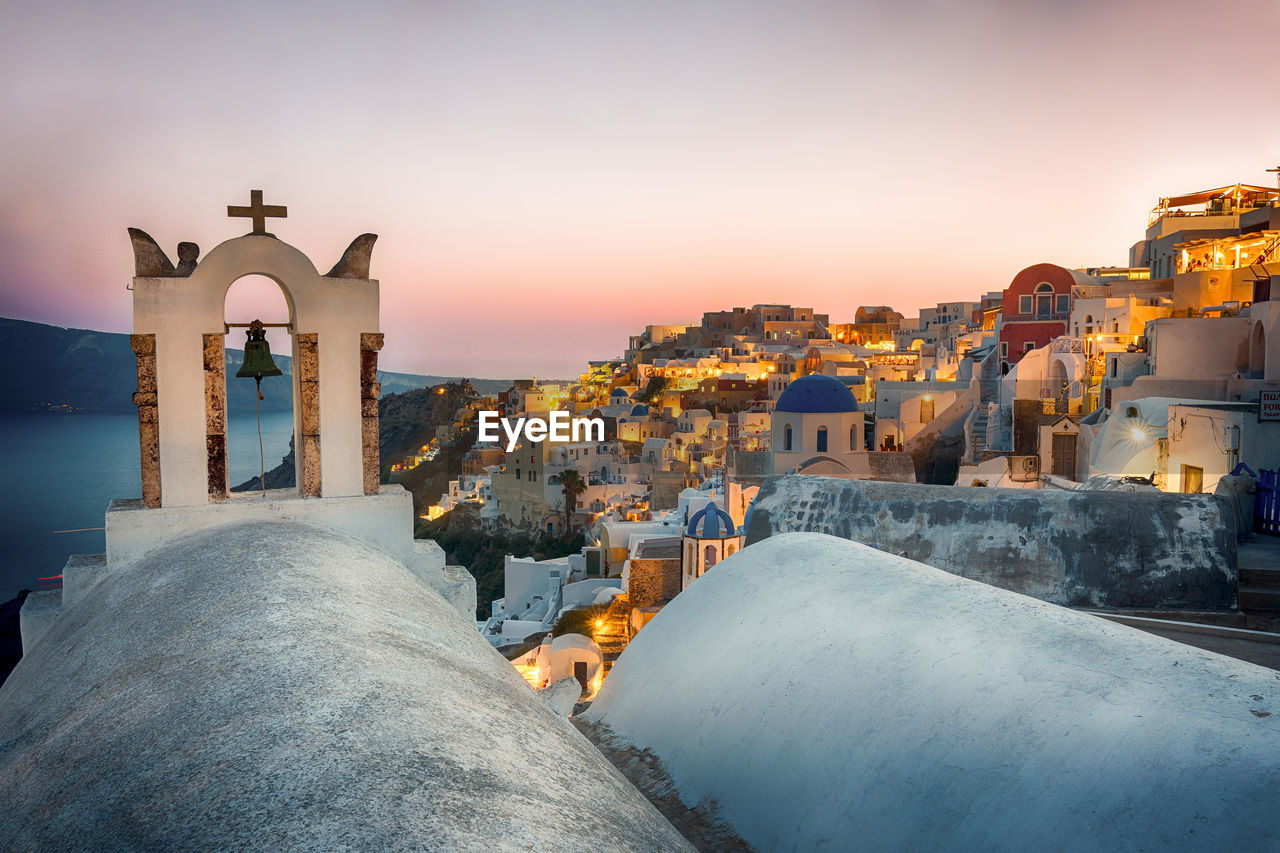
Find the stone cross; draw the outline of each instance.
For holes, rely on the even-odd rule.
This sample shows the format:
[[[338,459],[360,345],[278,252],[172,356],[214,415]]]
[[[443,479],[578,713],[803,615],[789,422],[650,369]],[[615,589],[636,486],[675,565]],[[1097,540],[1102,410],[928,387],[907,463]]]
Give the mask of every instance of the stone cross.
[[[266,235],[265,222],[266,217],[279,218],[287,218],[287,207],[280,205],[263,205],[263,190],[251,190],[251,201],[249,206],[227,206],[228,217],[241,217],[252,218],[253,224],[252,234]]]

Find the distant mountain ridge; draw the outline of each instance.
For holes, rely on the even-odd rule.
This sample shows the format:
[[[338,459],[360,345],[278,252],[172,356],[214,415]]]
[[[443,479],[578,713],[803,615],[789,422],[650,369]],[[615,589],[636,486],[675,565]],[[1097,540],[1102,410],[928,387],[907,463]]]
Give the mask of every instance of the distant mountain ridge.
[[[8,367],[0,376],[0,413],[37,412],[122,413],[134,411],[132,396],[137,387],[136,362],[126,334],[66,328],[10,318],[0,318],[0,363]],[[283,355],[272,355],[285,377],[264,380],[263,412],[289,411],[292,404],[287,378],[292,375],[291,358]],[[452,381],[459,378],[378,371],[383,396]],[[228,413],[234,415],[254,413],[254,383],[247,381],[228,381]],[[511,380],[471,379],[471,384],[481,393],[494,393],[510,388]],[[227,376],[232,378],[243,360],[242,350],[227,350]]]

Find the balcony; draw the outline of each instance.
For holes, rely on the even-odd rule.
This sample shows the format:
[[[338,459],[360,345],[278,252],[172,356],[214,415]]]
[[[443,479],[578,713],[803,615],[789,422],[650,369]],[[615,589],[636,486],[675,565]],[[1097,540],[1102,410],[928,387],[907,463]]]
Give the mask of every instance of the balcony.
[[[1064,323],[1068,321],[1070,316],[1069,312],[1033,312],[1029,313],[1019,313],[1009,314],[1004,316],[1004,323],[1017,322],[1050,322],[1059,321]]]

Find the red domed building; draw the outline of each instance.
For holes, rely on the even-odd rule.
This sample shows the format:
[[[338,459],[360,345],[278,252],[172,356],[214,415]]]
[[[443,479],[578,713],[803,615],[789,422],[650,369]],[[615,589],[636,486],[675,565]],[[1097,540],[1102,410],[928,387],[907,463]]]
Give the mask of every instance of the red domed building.
[[[1053,264],[1044,263],[1031,266],[1018,273],[1003,293],[1002,322],[999,338],[1002,372],[1007,372],[1027,352],[1045,345],[1054,338],[1066,334],[1072,301],[1072,289],[1077,286],[1097,284],[1098,280],[1088,275]]]

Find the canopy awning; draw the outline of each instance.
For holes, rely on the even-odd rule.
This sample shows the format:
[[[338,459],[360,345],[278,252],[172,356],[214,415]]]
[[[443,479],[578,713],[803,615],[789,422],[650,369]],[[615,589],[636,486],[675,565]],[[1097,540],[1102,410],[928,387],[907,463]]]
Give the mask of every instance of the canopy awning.
[[[1236,184],[1163,199],[1161,201],[1161,207],[1177,207],[1208,203],[1212,200],[1247,195],[1260,195],[1276,197],[1280,197],[1280,189],[1243,184]]]

